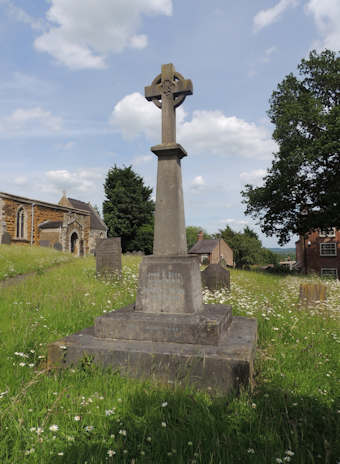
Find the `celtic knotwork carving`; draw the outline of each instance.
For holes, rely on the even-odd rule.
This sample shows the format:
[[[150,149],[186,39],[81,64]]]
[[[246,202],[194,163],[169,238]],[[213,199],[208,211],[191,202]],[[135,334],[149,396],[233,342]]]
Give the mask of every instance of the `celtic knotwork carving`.
[[[163,81],[161,85],[162,91],[163,94],[167,96],[171,95],[172,94],[175,87],[175,83],[171,81],[168,79],[167,79]]]
[[[160,85],[162,92],[165,96],[170,96],[168,95],[174,94],[175,85],[176,81],[184,81],[184,78],[177,70],[174,74],[174,79],[175,80],[171,81],[167,79],[163,82],[161,82],[162,77],[161,74],[157,75],[152,82],[152,86]],[[181,105],[184,101],[187,95],[174,95],[174,109]],[[151,100],[158,108],[162,109],[162,101],[156,97],[151,99]]]

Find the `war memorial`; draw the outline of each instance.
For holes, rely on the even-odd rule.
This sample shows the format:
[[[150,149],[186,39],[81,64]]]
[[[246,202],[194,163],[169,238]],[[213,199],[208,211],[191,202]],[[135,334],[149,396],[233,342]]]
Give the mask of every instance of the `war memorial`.
[[[257,323],[255,319],[233,316],[231,305],[203,305],[199,257],[187,254],[181,166],[181,160],[188,155],[183,147],[176,142],[176,109],[193,91],[192,82],[177,72],[172,64],[165,64],[150,86],[145,87],[145,98],[162,110],[162,143],[150,148],[158,159],[155,223],[153,255],[144,257],[140,266],[136,303],[96,318],[94,326],[48,345],[48,367],[62,368],[75,365],[85,357],[106,368],[110,367],[129,377],[153,380],[167,384],[190,385],[196,388],[224,393],[252,382],[252,378],[257,336]]]

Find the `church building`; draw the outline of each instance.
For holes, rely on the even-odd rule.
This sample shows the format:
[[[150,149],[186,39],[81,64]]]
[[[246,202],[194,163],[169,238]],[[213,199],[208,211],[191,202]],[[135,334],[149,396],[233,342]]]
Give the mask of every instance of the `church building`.
[[[94,253],[97,238],[107,238],[107,227],[91,204],[67,197],[63,195],[58,204],[44,202],[6,193],[0,192],[0,243],[7,244],[25,244],[52,247],[58,250],[71,252],[77,256],[82,256]]]

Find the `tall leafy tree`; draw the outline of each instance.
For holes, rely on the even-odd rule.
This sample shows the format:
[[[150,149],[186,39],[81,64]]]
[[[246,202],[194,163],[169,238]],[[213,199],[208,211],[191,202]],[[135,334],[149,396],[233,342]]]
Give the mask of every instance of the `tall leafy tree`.
[[[290,74],[280,83],[272,95],[268,114],[275,127],[273,136],[279,147],[271,166],[264,178],[263,186],[257,187],[248,184],[242,193],[246,207],[246,213],[257,219],[263,232],[269,236],[276,235],[281,246],[288,242],[292,234],[305,235],[308,231],[320,228],[325,229],[335,226],[340,227],[340,190],[339,186],[340,162],[340,58],[338,53],[326,50],[318,54],[315,50],[311,52],[308,59],[303,59],[298,66],[300,78]]]
[[[145,186],[142,178],[133,171],[131,166],[120,168],[115,166],[109,170],[105,180],[104,189],[106,198],[103,204],[103,208],[104,220],[108,228],[108,237],[117,236],[121,237],[122,248],[123,252],[130,251],[144,251],[146,254],[152,252],[154,202],[151,198],[152,188]]]

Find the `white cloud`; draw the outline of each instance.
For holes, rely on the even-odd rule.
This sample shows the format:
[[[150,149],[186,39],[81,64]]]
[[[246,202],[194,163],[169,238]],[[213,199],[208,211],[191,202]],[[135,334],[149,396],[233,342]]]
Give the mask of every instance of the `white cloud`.
[[[110,122],[114,128],[120,130],[124,138],[131,139],[143,133],[150,138],[155,138],[159,134],[161,129],[160,111],[153,103],[148,102],[140,93],[136,92],[126,96],[115,105],[110,120]]]
[[[59,145],[58,144],[58,149],[62,151],[68,151],[73,149],[75,145],[75,142],[73,141],[68,141],[63,143]]]
[[[264,56],[261,59],[262,62],[264,63],[268,63],[270,60],[271,55],[272,55],[277,52],[277,47],[275,46],[273,46],[265,50]]]
[[[160,139],[161,135],[161,111],[152,102],[148,102],[140,93],[136,92],[126,96],[117,103],[114,108],[110,120],[110,122],[114,128],[120,131],[125,139],[132,139],[139,135],[144,134],[150,139],[156,141]],[[180,107],[176,112],[177,120],[177,124],[184,120],[185,114],[184,110]]]
[[[151,161],[156,157],[153,155],[141,155],[143,156],[138,156],[134,158],[132,162],[133,162],[134,165],[139,165],[147,163]]]
[[[24,185],[28,183],[28,178],[25,176],[19,176],[14,179],[14,183],[17,185]]]
[[[326,48],[334,50],[340,50],[340,4],[339,0],[310,0],[306,5],[305,10],[307,14],[311,14],[314,18],[317,28],[322,38],[322,40],[316,42],[314,46],[320,50]]]
[[[127,48],[141,49],[147,46],[147,35],[137,33],[140,27],[143,15],[172,15],[172,0],[99,0],[51,0],[51,6],[47,13],[47,19],[49,23],[49,30],[35,40],[35,46],[38,50],[51,54],[56,60],[72,69],[95,68],[99,69],[106,67],[106,58],[111,53],[118,53]]]
[[[243,183],[248,183],[252,184],[259,185],[262,183],[263,178],[266,174],[267,171],[263,169],[258,169],[248,172],[241,172],[240,174],[240,178]]]
[[[276,145],[271,139],[270,133],[266,128],[258,126],[254,123],[249,123],[235,116],[226,116],[220,111],[205,111],[194,111],[193,116],[191,121],[182,123],[179,127],[178,132],[178,139],[186,148],[190,152],[205,153],[207,156],[214,155],[262,159],[271,159],[272,152],[276,150]]]
[[[45,173],[45,179],[41,182],[40,187],[41,191],[52,193],[59,193],[65,190],[70,197],[73,194],[82,193],[80,194],[88,193],[89,198],[94,190],[95,192],[104,179],[104,172],[99,169],[82,169],[71,171],[64,169],[60,170],[50,170]]]
[[[229,218],[225,219],[222,219],[217,222],[220,224],[233,226],[233,229],[240,230],[245,226],[246,226],[250,223],[248,221],[244,220],[237,219],[233,218]]]
[[[253,20],[253,25],[255,33],[256,32],[269,25],[279,20],[280,16],[289,8],[297,5],[297,0],[280,0],[277,4],[272,7],[265,10],[259,11],[255,16]]]
[[[46,130],[56,132],[60,130],[62,125],[62,119],[59,117],[53,116],[51,112],[45,110],[39,107],[29,108],[30,109],[19,108],[15,110],[8,116],[0,119],[0,133],[18,133],[27,132],[31,133],[34,131]]]
[[[198,193],[205,189],[206,187],[206,183],[203,177],[204,176],[198,175],[200,176],[196,176],[192,181],[190,185],[190,190],[194,192],[194,193]]]
[[[46,81],[40,79],[32,75],[27,74],[20,72],[14,72],[8,81],[0,81],[0,95],[2,100],[6,99],[17,100],[22,100],[22,98],[26,98],[32,95],[41,97],[46,95],[50,96],[55,90],[53,83]]]
[[[0,5],[3,4],[7,9],[8,15],[17,21],[30,25],[32,29],[37,30],[44,30],[44,22],[39,19],[34,18],[21,8],[16,6],[12,1],[8,0],[0,0]]]
[[[4,175],[0,170],[0,182],[3,186],[3,190],[8,192],[26,197],[57,204],[62,195],[63,191],[66,191],[66,195],[70,197],[101,206],[104,199],[104,193],[103,186],[107,172],[107,168],[100,167],[98,168],[91,168],[70,170],[66,169],[61,169],[45,171],[32,171],[27,174],[27,168],[25,173],[17,175]],[[15,191],[13,191],[13,186],[15,186]]]
[[[277,147],[267,128],[245,121],[234,116],[226,116],[220,111],[194,111],[192,121],[185,121],[186,114],[181,106],[176,112],[178,141],[191,153],[201,153],[225,156],[238,156],[247,158],[270,159]],[[161,138],[161,112],[156,106],[146,100],[141,94],[137,92],[126,96],[115,105],[110,121],[114,128],[122,133],[124,138],[131,139],[142,134],[157,143]]]

